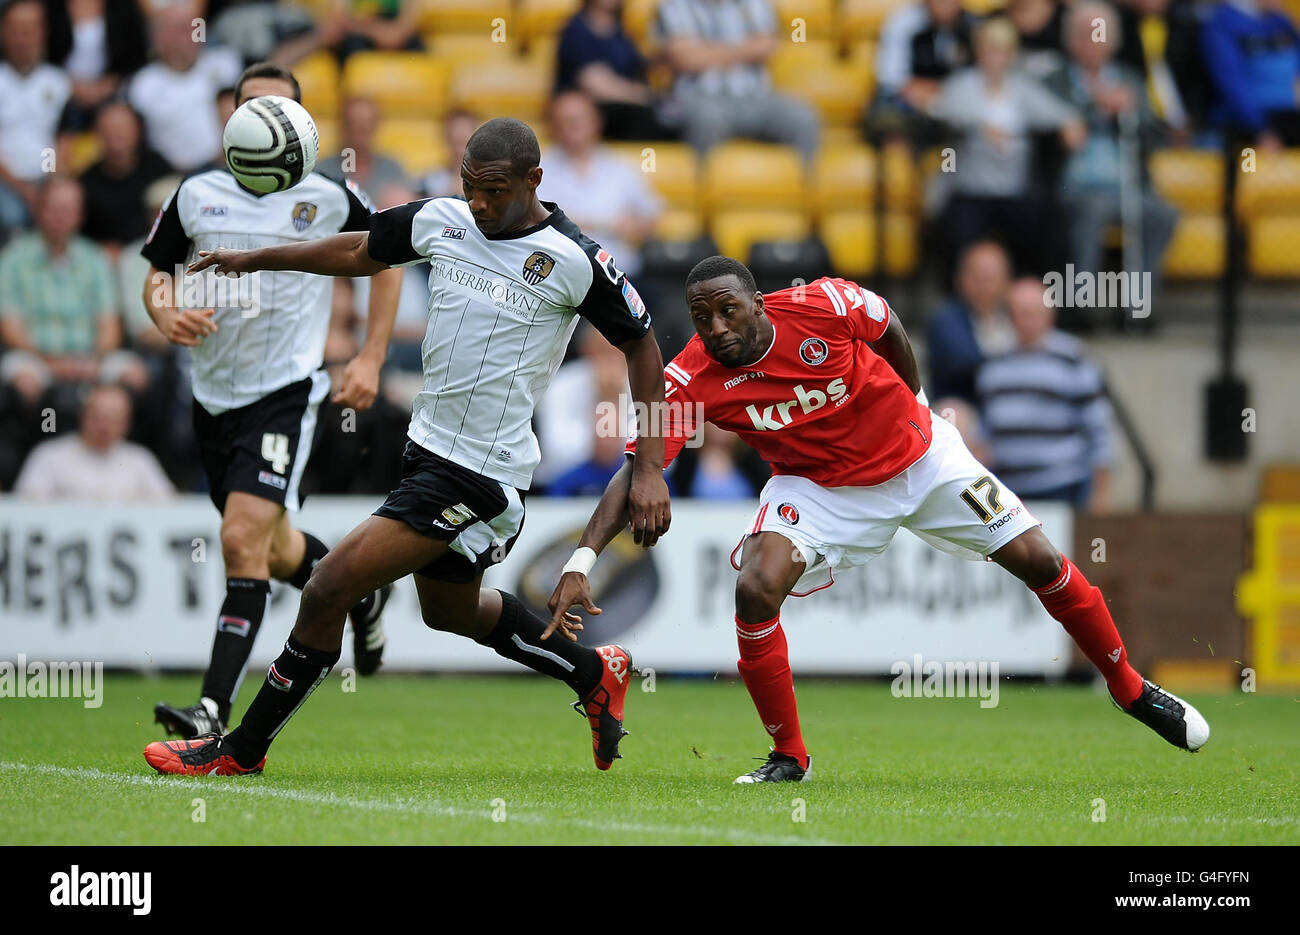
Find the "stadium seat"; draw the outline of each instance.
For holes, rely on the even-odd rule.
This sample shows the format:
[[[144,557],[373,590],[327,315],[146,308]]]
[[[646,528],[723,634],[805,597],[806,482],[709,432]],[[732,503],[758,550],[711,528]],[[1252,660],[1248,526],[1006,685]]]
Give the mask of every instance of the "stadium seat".
[[[528,43],[525,53],[526,60],[535,65],[543,67],[549,71],[555,69],[558,44],[558,38],[554,36],[534,36]]]
[[[568,21],[577,12],[581,5],[580,0],[518,0],[516,13],[511,22],[511,26],[517,26],[521,43],[526,46],[535,38],[557,36]]]
[[[891,211],[906,213],[912,213],[919,209],[921,196],[921,183],[915,158],[908,147],[895,145],[884,148],[881,155],[884,178],[884,198],[886,207]]]
[[[713,148],[705,158],[703,178],[709,213],[754,209],[806,211],[804,171],[799,155],[793,147],[779,144],[744,142],[728,142]]]
[[[874,201],[875,187],[875,153],[867,144],[861,142],[837,145],[825,144],[817,157],[811,175],[815,210],[822,217],[840,211],[867,211]]]
[[[812,230],[805,212],[794,210],[730,210],[715,214],[711,227],[711,235],[722,254],[747,262],[753,244],[760,241],[802,241],[809,236]]]
[[[1242,171],[1238,191],[1238,214],[1245,222],[1264,215],[1300,215],[1300,149],[1291,149],[1278,153],[1256,152],[1254,172]]]
[[[625,0],[623,16],[624,29],[643,52],[650,50],[655,44],[654,34],[659,0]]]
[[[834,10],[833,0],[773,0],[777,21],[776,36],[785,39],[793,38],[796,20],[803,20],[803,37],[808,40],[822,40],[830,38],[833,30]]]
[[[1003,10],[1007,5],[1007,0],[962,0],[962,7],[969,12],[978,17],[984,17],[996,12]]]
[[[883,262],[884,270],[888,275],[896,277],[906,277],[915,271],[918,263],[918,226],[914,215],[892,213],[885,216],[884,223],[884,251]]]
[[[700,207],[699,163],[695,150],[686,144],[665,142],[606,144],[611,151],[627,160],[646,173],[648,179],[656,191],[669,207],[696,212]]]
[[[293,66],[292,71],[301,88],[303,105],[316,120],[333,118],[339,115],[340,96],[339,91],[340,78],[337,60],[330,52],[320,52],[309,56]]]
[[[662,213],[655,227],[655,239],[668,242],[696,241],[704,232],[703,218],[697,211],[679,208],[669,208]]]
[[[1164,255],[1162,267],[1165,275],[1173,279],[1196,280],[1216,279],[1221,276],[1224,268],[1224,229],[1222,216],[1217,214],[1181,214],[1178,220],[1173,237]]]
[[[465,66],[452,78],[450,98],[455,106],[464,107],[484,115],[515,117],[534,125],[542,121],[551,86],[550,76],[547,71],[524,60],[516,60],[508,63],[481,64]]]
[[[343,72],[342,88],[345,96],[369,97],[375,101],[386,119],[399,117],[431,119],[441,117],[446,108],[446,71],[436,60],[426,54],[417,52],[358,52],[349,57]]]
[[[1248,271],[1253,275],[1266,278],[1300,279],[1300,251],[1297,247],[1300,242],[1300,216],[1264,216],[1253,219],[1249,224],[1247,258]]]
[[[95,132],[89,131],[72,135],[66,148],[61,153],[65,168],[73,174],[78,175],[98,160],[101,154],[101,149],[98,136]]]
[[[904,4],[908,0],[842,0],[839,18],[839,28],[841,36],[846,43],[853,43],[860,39],[874,39],[878,37],[884,22],[896,7]]]
[[[454,76],[461,68],[477,64],[515,61],[519,47],[515,41],[496,42],[488,35],[472,35],[453,33],[433,37],[427,44],[427,53],[444,67],[446,74]]]
[[[410,178],[418,178],[445,164],[447,156],[441,125],[435,121],[403,119],[383,120],[377,129],[374,144],[376,150],[397,160]],[[372,192],[371,197],[378,197],[378,193]]]
[[[1150,158],[1149,167],[1155,187],[1163,197],[1183,212],[1217,213],[1222,211],[1224,182],[1223,159],[1219,153],[1197,150],[1180,149],[1156,151]]]
[[[838,58],[833,44],[823,41],[811,41],[806,43],[789,44],[770,61],[770,69],[773,85],[777,90],[803,100],[816,109],[827,125],[858,125],[867,104],[871,78],[869,67],[859,60]]]
[[[510,30],[519,28],[512,20],[513,6],[511,0],[418,0],[417,29],[425,38],[451,33],[465,33],[490,37],[494,29],[505,28],[509,39],[515,40],[519,37],[509,36]]]
[[[315,122],[317,127],[319,143],[318,154],[320,158],[338,154],[340,146],[340,136],[339,121],[335,119],[324,119],[316,118]]]
[[[803,240],[757,241],[751,245],[748,263],[755,277],[759,289],[765,293],[777,291],[813,281],[830,270],[830,260],[824,244],[814,235]]]
[[[855,211],[842,211],[825,215],[819,226],[819,234],[829,253],[833,270],[839,275],[849,278],[864,276],[874,272],[877,259],[876,254],[875,219],[871,214]]]

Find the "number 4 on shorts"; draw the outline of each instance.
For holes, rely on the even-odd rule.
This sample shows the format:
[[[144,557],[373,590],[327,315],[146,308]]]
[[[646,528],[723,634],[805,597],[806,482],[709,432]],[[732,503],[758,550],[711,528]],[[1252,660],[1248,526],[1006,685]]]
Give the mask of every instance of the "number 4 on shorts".
[[[997,486],[990,475],[984,475],[978,479],[960,494],[961,499],[972,509],[982,522],[988,523],[1003,510],[1000,500],[1000,493]],[[981,503],[977,492],[985,489],[984,503]]]
[[[283,475],[291,460],[288,438],[285,434],[265,433],[262,438],[261,449],[261,456],[270,463],[276,473]]]

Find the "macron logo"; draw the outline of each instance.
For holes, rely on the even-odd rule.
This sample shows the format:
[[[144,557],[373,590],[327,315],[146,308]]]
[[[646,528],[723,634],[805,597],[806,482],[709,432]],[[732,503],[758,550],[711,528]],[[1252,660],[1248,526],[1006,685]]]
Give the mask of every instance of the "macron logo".
[[[765,407],[761,412],[755,405],[746,406],[746,411],[755,429],[761,431],[776,431],[788,426],[794,420],[790,412],[797,406],[805,415],[823,407],[830,401],[839,401],[847,392],[843,379],[837,378],[828,384],[824,391],[818,389],[806,390],[801,384],[794,387],[795,399]]]

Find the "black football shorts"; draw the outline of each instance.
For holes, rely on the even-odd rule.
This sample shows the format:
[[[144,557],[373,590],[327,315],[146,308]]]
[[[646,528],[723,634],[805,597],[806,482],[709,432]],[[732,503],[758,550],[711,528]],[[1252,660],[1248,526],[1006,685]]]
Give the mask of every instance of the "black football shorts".
[[[523,526],[524,508],[522,495],[517,489],[452,462],[408,440],[403,454],[402,479],[374,515],[403,522],[422,535],[450,543],[448,551],[416,572],[432,579],[456,583],[469,582],[488,567],[503,561],[513,547]]]
[[[319,437],[318,408],[329,392],[330,381],[325,371],[318,371],[312,376],[288,385],[247,406],[212,416],[196,400],[193,405],[194,430],[202,466],[208,481],[210,496],[219,511],[223,511],[229,492],[243,492],[277,503],[291,510],[299,510],[302,502],[300,483],[311,453]]]

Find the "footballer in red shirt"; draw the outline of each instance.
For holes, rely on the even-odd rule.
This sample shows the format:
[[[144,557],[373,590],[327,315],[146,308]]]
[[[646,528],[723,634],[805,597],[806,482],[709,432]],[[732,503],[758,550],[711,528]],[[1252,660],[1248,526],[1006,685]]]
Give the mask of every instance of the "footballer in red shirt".
[[[739,649],[738,669],[774,746],[766,762],[736,783],[805,780],[812,764],[802,739],[780,610],[786,596],[803,596],[833,583],[834,569],[864,564],[887,547],[901,525],[935,546],[966,558],[994,560],[1029,586],[1104,676],[1115,704],[1177,746],[1194,752],[1209,739],[1208,723],[1191,705],[1143,678],[1128,663],[1124,646],[1099,590],[1053,546],[1019,498],[971,455],[953,425],[932,415],[921,393],[916,361],[903,326],[884,299],[854,282],[830,277],[767,295],[760,293],[747,266],[720,255],[699,262],[687,277],[687,299],[696,334],[665,369],[666,391],[662,425],[668,465],[704,421],[739,435],[772,465],[773,474],[731,560],[738,571],[735,617]],[[628,522],[627,498],[635,445],[628,442],[629,461],[610,482],[551,598],[551,629],[576,623],[575,604],[597,613],[584,569]]]

